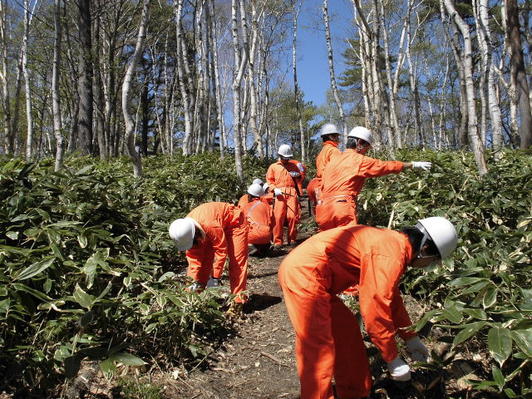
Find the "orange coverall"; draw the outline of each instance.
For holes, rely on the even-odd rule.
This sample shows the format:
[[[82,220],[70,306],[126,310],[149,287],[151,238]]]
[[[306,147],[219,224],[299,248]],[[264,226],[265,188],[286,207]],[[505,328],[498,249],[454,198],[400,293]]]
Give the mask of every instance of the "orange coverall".
[[[333,158],[342,154],[342,153],[338,148],[338,143],[329,140],[324,142],[322,148],[320,152],[316,158],[316,177],[309,182],[307,186],[307,193],[310,201],[312,205],[312,209],[313,215],[315,212],[315,207],[320,198],[321,194],[321,178],[325,167],[329,162]]]
[[[333,399],[331,381],[334,376],[338,397],[345,399],[361,398],[369,395],[372,383],[366,350],[356,318],[336,295],[354,284],[359,283],[360,311],[368,333],[373,343],[380,351],[383,359],[388,362],[397,357],[398,351],[395,339],[396,333],[405,340],[417,335],[404,329],[412,324],[404,305],[398,288],[399,280],[413,256],[413,250],[407,236],[400,232],[361,225],[349,225],[318,233],[294,249],[281,264],[279,271],[279,279],[288,313],[296,334],[296,359],[301,388],[301,399]]]
[[[244,208],[249,202],[249,194],[246,193],[242,195],[238,202],[238,205],[237,205],[240,209],[244,209]]]
[[[246,298],[242,293],[246,288],[247,279],[248,237],[248,225],[243,212],[232,204],[220,202],[211,202],[200,205],[192,210],[187,216],[199,223],[205,232],[205,238],[186,252],[188,264],[187,275],[205,287],[212,273],[212,277],[217,278],[221,277],[226,259],[229,256],[229,274],[231,293],[236,295],[236,302],[245,302]]]
[[[266,175],[266,179],[269,185],[269,189],[273,192],[276,187],[286,194],[275,197],[273,213],[274,212],[274,221],[273,234],[274,245],[283,245],[283,228],[286,220],[288,226],[288,234],[287,243],[295,242],[297,235],[297,224],[300,218],[300,206],[298,196],[298,191],[300,194],[304,191],[302,185],[305,175],[305,167],[299,161],[293,160],[288,160],[284,164],[279,160],[268,168]],[[300,173],[298,177],[292,178],[289,172],[295,172]]]
[[[248,244],[270,244],[272,235],[271,228],[273,222],[273,215],[272,208],[264,201],[258,198],[256,198],[249,202],[242,208],[247,220],[249,228],[248,239]]]
[[[366,178],[375,177],[401,172],[403,168],[403,162],[397,161],[384,161],[368,157],[358,153],[353,149],[346,149],[341,155],[331,160],[324,169],[322,179],[321,199],[316,208],[316,220],[321,231],[357,222],[356,207],[356,199],[362,188]]]

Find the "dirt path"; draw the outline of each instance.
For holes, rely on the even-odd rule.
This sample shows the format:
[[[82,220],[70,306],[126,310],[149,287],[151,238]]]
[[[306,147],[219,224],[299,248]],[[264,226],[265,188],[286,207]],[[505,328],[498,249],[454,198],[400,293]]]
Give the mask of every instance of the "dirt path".
[[[282,293],[277,281],[277,271],[280,263],[284,257],[284,252],[275,257],[265,258],[250,258],[250,268],[248,284],[252,293],[250,300],[251,308],[237,326],[238,335],[227,343],[212,356],[212,366],[209,370],[192,372],[187,378],[167,392],[168,397],[179,398],[259,399],[272,399],[277,398],[294,399],[299,397],[299,386],[293,352],[294,335],[282,299]]]

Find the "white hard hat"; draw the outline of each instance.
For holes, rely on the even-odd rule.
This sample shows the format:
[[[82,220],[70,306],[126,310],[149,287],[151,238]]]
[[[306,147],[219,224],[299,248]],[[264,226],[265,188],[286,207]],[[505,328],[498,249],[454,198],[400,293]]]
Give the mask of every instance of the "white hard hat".
[[[431,217],[419,220],[415,226],[423,232],[426,232],[435,244],[440,254],[442,259],[448,257],[455,249],[457,245],[457,239],[458,241],[456,230],[452,223],[444,217]]]
[[[252,184],[248,187],[247,193],[253,196],[259,197],[263,195],[264,193],[263,187],[259,184],[254,184],[256,183]]]
[[[269,187],[269,184],[268,183],[263,183],[265,184],[262,186],[264,194]]]
[[[370,130],[364,127],[360,126],[356,126],[348,133],[348,137],[352,137],[361,139],[371,144],[373,143],[372,134]]]
[[[336,125],[335,125],[331,123],[327,123],[323,125],[320,132],[320,136],[323,136],[333,134],[340,134],[337,129]]]
[[[193,241],[196,227],[193,218],[185,217],[180,219],[174,220],[171,224],[169,228],[169,235],[176,243],[179,251],[184,251],[190,249],[193,245]]]
[[[293,155],[291,147],[289,144],[281,144],[278,151],[278,155],[283,156],[281,157],[289,158],[293,157]]]
[[[263,181],[261,179],[257,178],[255,178],[252,182],[252,184],[258,184],[262,186],[263,185]]]

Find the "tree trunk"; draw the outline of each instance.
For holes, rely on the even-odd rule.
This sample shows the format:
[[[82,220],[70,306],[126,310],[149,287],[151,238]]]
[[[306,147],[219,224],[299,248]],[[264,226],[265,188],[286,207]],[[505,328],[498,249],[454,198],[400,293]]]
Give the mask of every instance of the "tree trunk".
[[[331,38],[329,22],[328,5],[328,0],[323,0],[323,4],[322,8],[323,16],[325,27],[325,36],[327,49],[328,65],[329,69],[330,83],[334,98],[338,109],[343,130],[343,136],[345,141],[347,134],[347,129],[345,117],[342,102],[341,102],[337,85],[334,66],[334,59]]]
[[[293,19],[292,54],[292,65],[294,85],[294,97],[299,127],[300,138],[301,152],[301,161],[306,164],[306,154],[305,137],[303,125],[301,107],[300,100],[300,96],[297,72],[297,59],[296,55],[297,43],[297,33],[298,19],[301,7],[301,0],[295,9],[294,8]]]
[[[507,35],[511,50],[511,73],[513,78],[516,83],[520,120],[519,130],[520,144],[520,148],[525,149],[532,145],[532,121],[529,94],[529,90],[521,43],[521,39],[517,0],[506,0],[507,29]]]
[[[487,167],[484,155],[484,150],[479,136],[475,105],[475,92],[473,78],[472,45],[471,37],[469,32],[469,28],[459,15],[454,7],[453,0],[443,0],[447,10],[450,16],[454,21],[461,33],[464,41],[464,62],[465,82],[467,95],[468,113],[468,135],[470,142],[471,148],[474,154],[478,170],[481,176],[487,173]]]
[[[478,5],[481,24],[480,35],[483,36],[482,47],[482,54],[486,61],[487,71],[488,104],[491,122],[492,138],[492,143],[495,150],[501,149],[503,144],[501,112],[498,101],[497,102],[498,97],[496,93],[495,68],[494,62],[492,55],[494,48],[492,40],[492,36],[489,25],[488,10],[488,0],[480,0]]]
[[[0,72],[1,96],[1,102],[3,115],[4,129],[4,135],[3,146],[5,154],[9,155],[14,153],[14,136],[11,127],[11,113],[10,104],[9,83],[8,72],[9,74],[8,59],[8,42],[6,9],[5,8],[4,1],[0,1],[0,36],[1,56],[2,58]]]
[[[61,44],[62,36],[60,15],[61,7],[61,0],[54,0],[54,23],[55,29],[53,67],[52,78],[52,99],[53,121],[55,140],[55,171],[62,169],[63,163],[63,153],[64,149],[62,127],[59,85],[60,80],[61,50]]]
[[[143,5],[141,18],[135,49],[127,68],[122,87],[122,108],[126,130],[125,136],[129,155],[133,162],[133,167],[134,177],[138,178],[142,177],[142,164],[139,152],[135,148],[134,121],[128,109],[129,103],[129,96],[132,78],[136,67],[142,54],[148,19],[148,10],[149,0],[143,0]]]
[[[232,0],[232,33],[234,56],[234,65],[232,89],[233,89],[233,129],[235,152],[235,164],[237,176],[241,179],[243,178],[242,159],[241,121],[241,85],[243,74],[247,60],[247,53],[245,49],[241,49],[240,46],[238,23],[237,18],[238,8],[237,0]],[[241,19],[244,19],[244,25],[245,23],[245,11],[242,6],[242,2],[240,2],[241,7],[240,8]]]
[[[80,142],[81,151],[86,154],[93,154],[93,92],[92,88],[93,72],[92,42],[91,33],[91,19],[90,0],[79,0],[78,4],[79,14],[79,35],[80,45],[79,70],[79,119],[78,138]]]
[[[32,106],[31,99],[30,78],[27,66],[28,42],[29,35],[30,15],[29,3],[28,0],[24,0],[24,25],[23,48],[22,69],[24,78],[25,86],[26,121],[27,123],[26,150],[25,154],[27,162],[31,160],[33,156],[33,129]]]

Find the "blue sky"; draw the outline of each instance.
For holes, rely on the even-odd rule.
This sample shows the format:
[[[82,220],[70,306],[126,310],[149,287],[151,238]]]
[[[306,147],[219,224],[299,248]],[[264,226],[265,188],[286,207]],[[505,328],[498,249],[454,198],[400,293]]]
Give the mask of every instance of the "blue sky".
[[[311,101],[318,106],[323,105],[326,101],[326,93],[330,86],[330,82],[327,57],[327,50],[325,42],[325,35],[321,9],[323,0],[304,0],[298,22],[297,64],[299,85],[305,96],[305,100]],[[329,12],[335,67],[335,73],[338,78],[345,68],[342,55],[346,46],[345,39],[353,36],[354,29],[353,24],[353,9],[351,0],[329,0]]]

